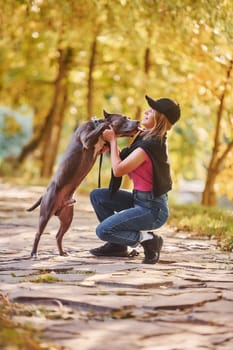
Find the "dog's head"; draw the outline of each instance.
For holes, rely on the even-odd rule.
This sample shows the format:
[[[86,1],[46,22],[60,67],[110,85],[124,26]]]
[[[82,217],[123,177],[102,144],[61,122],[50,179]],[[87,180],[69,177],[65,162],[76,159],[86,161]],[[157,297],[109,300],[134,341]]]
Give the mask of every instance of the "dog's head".
[[[139,121],[129,119],[128,117],[120,114],[111,114],[103,110],[104,117],[106,121],[110,124],[115,132],[118,136],[133,136],[138,130],[139,125]]]

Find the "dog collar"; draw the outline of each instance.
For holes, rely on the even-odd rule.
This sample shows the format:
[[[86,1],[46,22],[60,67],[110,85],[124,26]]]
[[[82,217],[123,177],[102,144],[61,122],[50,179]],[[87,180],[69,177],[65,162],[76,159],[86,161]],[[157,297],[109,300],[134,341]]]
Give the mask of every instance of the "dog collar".
[[[130,141],[129,146],[131,146],[134,142],[138,136],[139,136],[142,131],[143,130],[139,130],[132,138]]]

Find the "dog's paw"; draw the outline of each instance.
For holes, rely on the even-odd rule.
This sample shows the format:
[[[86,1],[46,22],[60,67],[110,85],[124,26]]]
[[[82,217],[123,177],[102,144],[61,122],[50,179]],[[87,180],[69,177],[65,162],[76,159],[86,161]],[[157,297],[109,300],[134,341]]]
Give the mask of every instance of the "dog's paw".
[[[88,150],[89,146],[90,145],[86,142],[82,142],[82,146],[84,150]]]
[[[66,252],[64,251],[63,251],[60,253],[60,256],[64,256],[65,257],[70,255]]]

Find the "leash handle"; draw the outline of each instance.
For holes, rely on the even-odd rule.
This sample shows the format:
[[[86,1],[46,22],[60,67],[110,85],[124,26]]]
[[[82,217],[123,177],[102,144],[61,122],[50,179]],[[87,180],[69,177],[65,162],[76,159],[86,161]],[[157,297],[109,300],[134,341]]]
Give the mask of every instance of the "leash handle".
[[[101,172],[103,157],[103,153],[100,154],[99,162],[99,166],[98,179],[98,188],[101,188]]]

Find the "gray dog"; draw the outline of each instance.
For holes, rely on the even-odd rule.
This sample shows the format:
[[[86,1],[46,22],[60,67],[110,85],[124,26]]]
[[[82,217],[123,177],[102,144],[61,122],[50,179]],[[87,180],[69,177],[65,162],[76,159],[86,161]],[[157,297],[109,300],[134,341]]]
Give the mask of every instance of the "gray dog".
[[[40,205],[40,215],[39,219],[38,230],[35,237],[31,254],[32,258],[37,256],[37,250],[40,238],[50,218],[54,215],[59,217],[60,223],[60,227],[56,236],[57,245],[60,256],[68,255],[63,251],[62,244],[62,240],[64,235],[71,225],[73,217],[73,206],[76,201],[72,198],[76,189],[92,168],[98,155],[103,148],[105,143],[102,137],[103,131],[111,125],[118,136],[132,136],[137,130],[140,122],[131,120],[125,116],[118,114],[110,114],[104,111],[104,119],[89,121],[83,124],[76,129],[62,160],[57,170],[44,195],[40,197],[38,201],[31,207],[27,211],[31,211]]]

